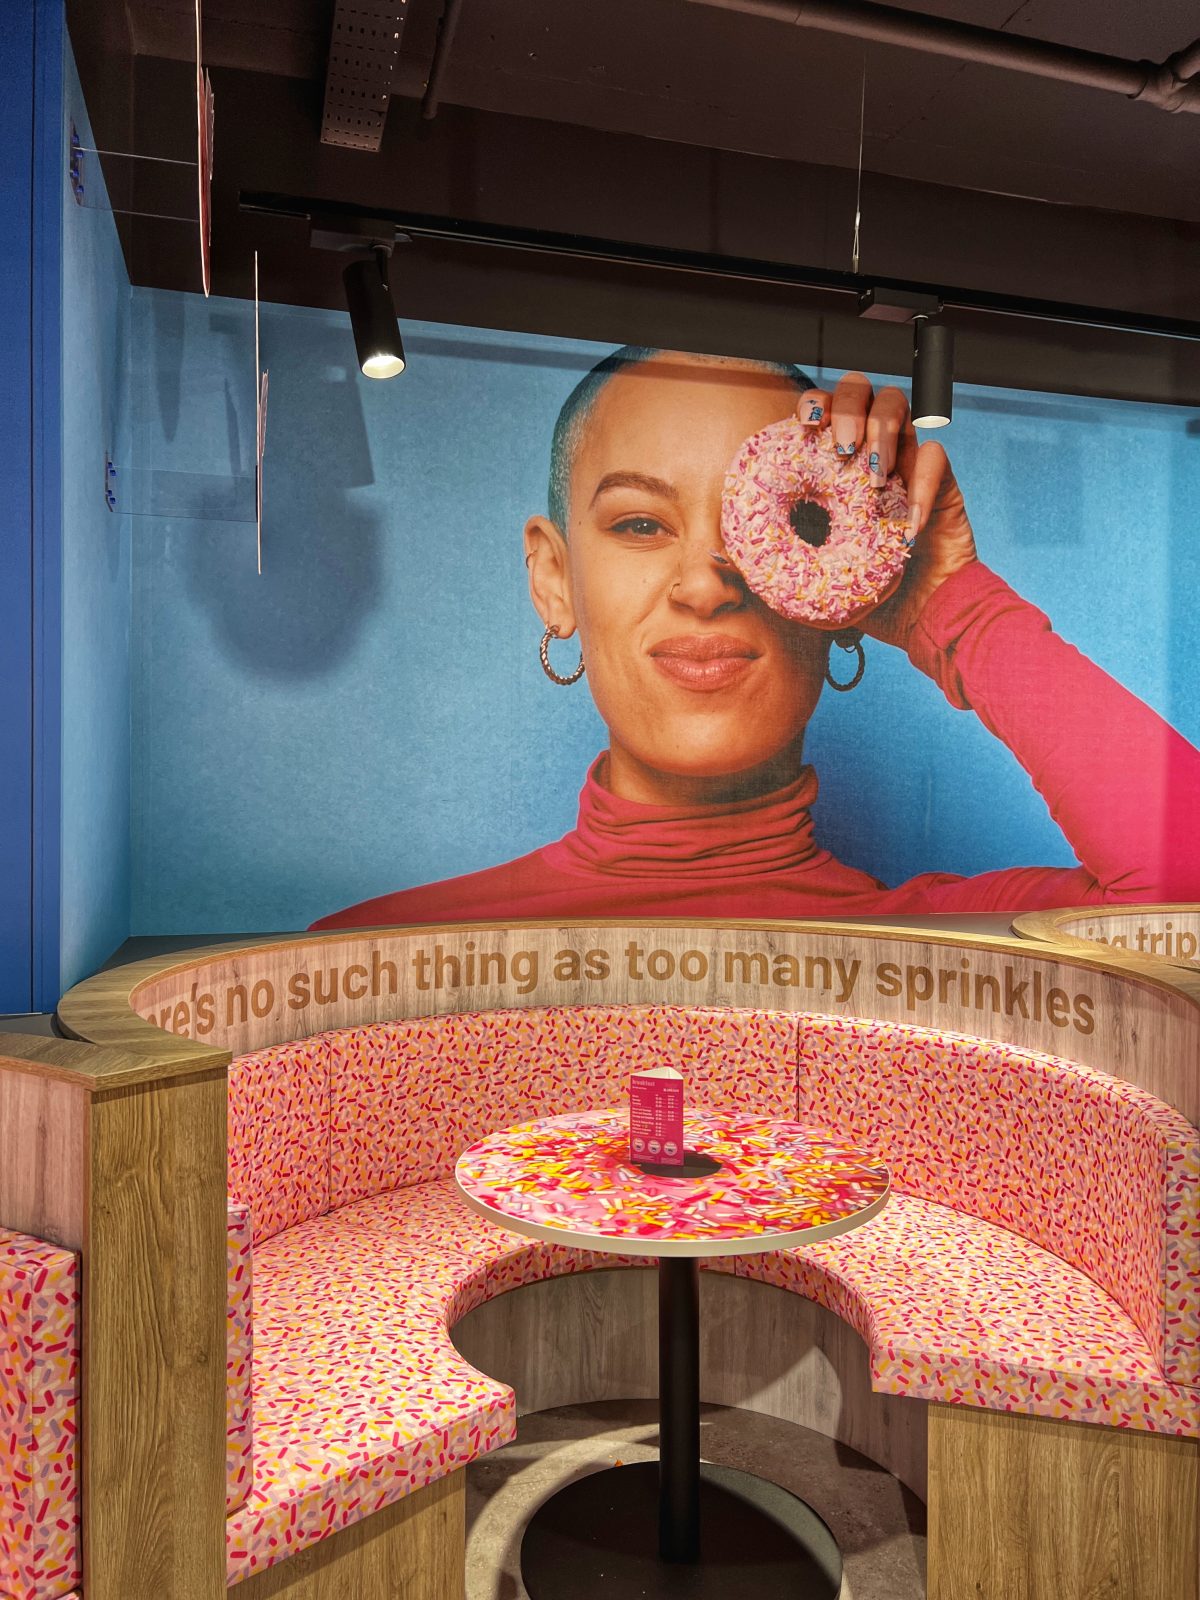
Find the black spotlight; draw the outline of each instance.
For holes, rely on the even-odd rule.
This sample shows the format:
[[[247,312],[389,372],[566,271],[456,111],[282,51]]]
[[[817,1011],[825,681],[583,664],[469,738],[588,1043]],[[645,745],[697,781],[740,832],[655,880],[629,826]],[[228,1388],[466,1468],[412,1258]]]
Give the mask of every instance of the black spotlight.
[[[924,316],[918,316],[914,318],[915,332],[912,380],[912,420],[916,426],[926,428],[942,427],[950,423],[952,416],[953,394],[953,330],[944,323]]]
[[[360,367],[365,376],[377,379],[390,378],[402,372],[406,364],[400,332],[388,282],[387,265],[390,251],[382,246],[375,246],[370,257],[353,262],[344,269],[343,279]]]

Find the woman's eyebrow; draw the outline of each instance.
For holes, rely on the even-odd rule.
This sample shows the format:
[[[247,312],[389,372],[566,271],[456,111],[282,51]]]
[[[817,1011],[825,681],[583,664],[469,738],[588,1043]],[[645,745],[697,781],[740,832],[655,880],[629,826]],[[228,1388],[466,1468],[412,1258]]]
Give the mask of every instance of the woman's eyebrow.
[[[616,471],[605,474],[600,480],[589,504],[594,505],[596,501],[605,491],[615,488],[633,488],[678,502],[678,492],[673,485],[654,476],[635,471]]]

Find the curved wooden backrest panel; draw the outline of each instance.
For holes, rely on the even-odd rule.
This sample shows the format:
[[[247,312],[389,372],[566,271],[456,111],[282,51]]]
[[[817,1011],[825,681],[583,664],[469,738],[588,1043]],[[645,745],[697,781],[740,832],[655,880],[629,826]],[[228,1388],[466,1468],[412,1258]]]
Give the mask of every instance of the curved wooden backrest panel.
[[[1177,966],[1200,974],[1200,904],[1159,904],[1131,907],[1070,908],[1048,912],[1026,913],[1015,918],[1011,927],[1018,936],[1069,950],[1092,951],[1099,945],[1120,956],[1129,958],[1130,970],[1144,970],[1147,961]]]
[[[908,1022],[1003,1041],[1064,1056],[1136,1083],[1200,1124],[1200,977],[1164,963],[1129,961],[1101,947],[1061,951],[1030,942],[831,923],[697,923],[676,921],[430,926],[360,930],[210,948],[134,964],[84,981],[60,1002],[59,1020],[76,1037],[171,1062],[177,1072],[218,1046],[235,1054],[361,1022],[518,1006],[663,1003],[808,1011]]]

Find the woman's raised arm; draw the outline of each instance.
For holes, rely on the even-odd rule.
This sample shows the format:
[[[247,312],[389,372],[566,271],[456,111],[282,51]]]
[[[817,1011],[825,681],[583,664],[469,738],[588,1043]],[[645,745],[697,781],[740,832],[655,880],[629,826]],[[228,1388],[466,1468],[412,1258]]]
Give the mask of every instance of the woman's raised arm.
[[[938,682],[953,705],[972,710],[1021,762],[1081,863],[1083,870],[1025,869],[985,875],[999,899],[1045,904],[1063,900],[1200,900],[1200,752],[1146,705],[1052,631],[1048,618],[979,561],[962,493],[943,449],[933,440],[918,445],[904,396],[894,388],[874,393],[862,373],[851,373],[827,396],[822,418],[845,455],[865,449],[881,481],[895,468],[906,482],[916,546],[899,591],[860,623],[865,632],[907,651],[914,664]],[[947,880],[938,886],[951,898],[984,880]]]
[[[1036,786],[1088,875],[1081,900],[1200,900],[1200,752],[1144,703],[1052,631],[1048,618],[977,560],[942,584],[926,605],[908,639],[909,658],[940,685],[952,705],[972,710],[1012,752]]]

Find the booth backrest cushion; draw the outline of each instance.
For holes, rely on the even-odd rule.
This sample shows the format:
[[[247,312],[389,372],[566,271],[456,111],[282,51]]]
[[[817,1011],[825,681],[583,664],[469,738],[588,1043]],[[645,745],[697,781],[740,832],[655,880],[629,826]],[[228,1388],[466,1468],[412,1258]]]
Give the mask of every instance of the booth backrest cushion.
[[[1200,1135],[1180,1114],[1133,1086],[1070,1062],[993,1042],[875,1021],[806,1016],[799,1033],[799,1114],[866,1145],[888,1163],[896,1192],[922,1197],[1001,1225],[1049,1250],[1096,1281],[1130,1314],[1172,1382],[1200,1383],[1197,1307],[1200,1297]]]
[[[79,1373],[78,1260],[73,1253],[23,1234],[0,1229],[0,1593],[8,1600],[59,1600],[80,1582],[78,1515],[78,1401]]]
[[[578,1007],[518,1009],[385,1023],[327,1035],[332,1101],[331,1204],[338,1207],[390,1189],[449,1176],[460,1151],[487,1133],[539,1116],[589,1110],[621,1102],[631,1071],[671,1063],[684,1073],[689,1104],[795,1116],[795,1018],[781,1013],[660,1007]]]
[[[251,1487],[253,1470],[252,1397],[252,1238],[248,1207],[229,1204],[227,1210],[227,1351],[226,1386],[227,1424],[226,1511],[232,1511],[244,1504]]]
[[[659,1006],[508,1009],[380,1023],[274,1047],[236,1061],[230,1071],[230,1186],[234,1198],[249,1205],[256,1244],[295,1223],[391,1189],[448,1176],[461,1149],[489,1132],[540,1115],[585,1110],[621,1101],[630,1071],[670,1061],[685,1073],[689,1103],[810,1119],[878,1152],[892,1170],[896,1190],[973,1214],[1029,1238],[1087,1274],[1129,1312],[1172,1382],[1200,1384],[1200,1135],[1179,1114],[1132,1086],[1071,1062],[993,1042],[892,1023],[781,1013]]]
[[[234,1060],[229,1071],[228,1113],[229,1195],[249,1209],[254,1243],[260,1243],[291,1226],[322,1215],[330,1205],[330,1069],[327,1036],[321,1036],[274,1046]]]

